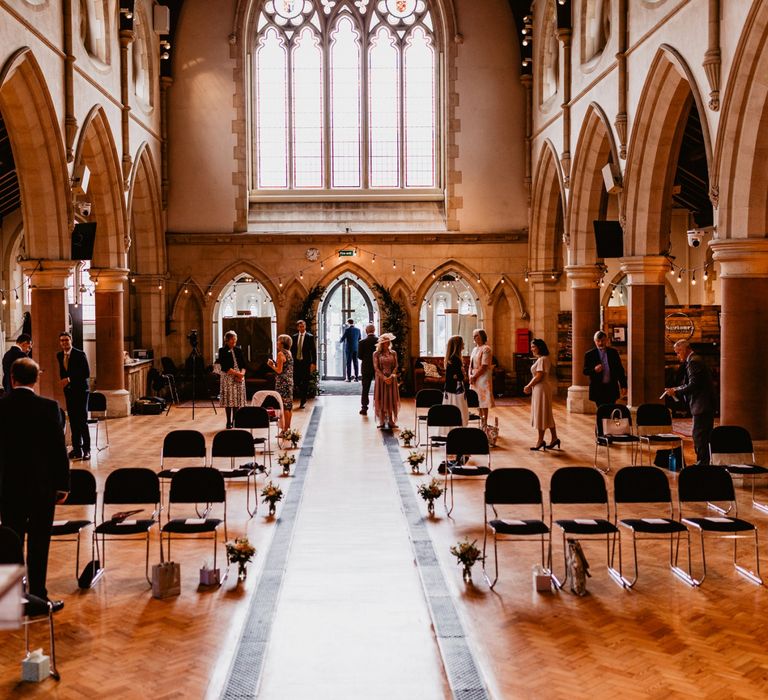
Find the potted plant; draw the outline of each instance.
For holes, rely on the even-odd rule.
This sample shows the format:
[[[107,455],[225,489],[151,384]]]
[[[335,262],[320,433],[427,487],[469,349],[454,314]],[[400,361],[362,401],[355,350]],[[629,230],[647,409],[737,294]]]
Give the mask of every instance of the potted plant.
[[[443,488],[439,479],[433,478],[430,483],[422,482],[417,489],[418,493],[427,503],[428,515],[433,516],[434,514],[434,500],[439,499],[443,493]]]
[[[409,463],[413,472],[418,474],[420,465],[424,462],[425,458],[425,454],[421,452],[417,451],[411,451],[405,461]]]
[[[412,430],[406,428],[406,429],[400,431],[399,436],[403,441],[403,446],[407,448],[411,447],[411,442],[415,436]]]
[[[241,537],[229,542],[225,544],[228,563],[238,563],[238,579],[241,581],[245,580],[247,573],[246,564],[251,561],[257,550],[250,543],[247,537]]]
[[[280,487],[274,484],[270,480],[264,487],[261,492],[262,502],[269,504],[269,515],[274,516],[276,509],[276,503],[283,499],[283,493]]]
[[[298,430],[294,429],[285,429],[280,434],[280,438],[285,441],[291,441],[291,446],[294,450],[296,448],[301,438],[301,434]]]
[[[287,453],[282,453],[278,458],[278,463],[282,466],[283,472],[283,476],[290,476],[291,465],[295,463],[296,459],[294,455],[290,455]]]
[[[476,540],[470,543],[468,539],[466,539],[449,548],[451,552],[457,559],[457,563],[463,566],[462,576],[465,583],[471,583],[472,579],[471,574],[471,568],[477,561],[483,559],[481,552],[476,546]]]

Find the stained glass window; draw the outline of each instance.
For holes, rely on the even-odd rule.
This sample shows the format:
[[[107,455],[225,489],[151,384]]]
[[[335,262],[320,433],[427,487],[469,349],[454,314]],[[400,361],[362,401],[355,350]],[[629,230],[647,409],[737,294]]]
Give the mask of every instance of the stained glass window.
[[[258,13],[252,47],[252,80],[253,188],[259,192],[314,191],[363,194],[378,191],[435,193],[438,187],[437,46],[430,9],[426,0],[265,0]]]

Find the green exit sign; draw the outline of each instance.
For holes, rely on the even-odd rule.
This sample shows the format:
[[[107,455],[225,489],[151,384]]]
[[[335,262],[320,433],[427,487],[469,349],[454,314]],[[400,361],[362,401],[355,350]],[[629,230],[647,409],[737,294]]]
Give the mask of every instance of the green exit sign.
[[[352,257],[356,254],[355,253],[354,249],[342,249],[338,251],[339,258],[340,257]]]

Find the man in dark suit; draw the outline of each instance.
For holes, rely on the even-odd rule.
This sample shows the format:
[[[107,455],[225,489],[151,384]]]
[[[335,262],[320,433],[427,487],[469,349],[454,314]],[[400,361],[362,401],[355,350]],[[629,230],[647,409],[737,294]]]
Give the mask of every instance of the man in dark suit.
[[[3,376],[2,385],[5,392],[11,392],[11,367],[16,360],[26,357],[31,357],[32,339],[30,335],[26,333],[21,333],[16,340],[16,344],[7,351],[2,359],[2,364]]]
[[[373,355],[379,338],[375,334],[375,326],[369,323],[366,327],[366,337],[359,342],[358,350],[358,354],[361,364],[362,387],[360,415],[367,415],[369,403],[369,396],[370,386],[374,378]]]
[[[346,372],[346,382],[352,382],[352,369],[354,365],[354,381],[359,381],[358,351],[361,335],[360,331],[354,324],[354,319],[350,318],[339,342],[344,344],[344,348]]]
[[[49,548],[55,505],[65,501],[69,491],[69,466],[63,432],[59,422],[59,407],[57,401],[37,396],[34,391],[39,371],[38,365],[28,357],[16,361],[11,368],[11,381],[14,390],[0,400],[0,515],[3,525],[11,528],[18,534],[22,542],[27,538],[26,560],[28,575],[28,593],[47,600],[46,580]],[[51,601],[55,611],[64,607],[61,601]]]
[[[292,336],[294,353],[294,382],[300,401],[299,408],[305,408],[310,378],[316,367],[316,348],[314,336],[306,330],[306,324],[305,320],[298,320],[297,325],[297,333]]]
[[[709,440],[713,428],[716,400],[713,382],[709,370],[700,357],[694,354],[689,342],[685,340],[679,340],[674,345],[674,349],[685,370],[685,376],[681,385],[673,388],[665,388],[664,393],[676,399],[682,399],[686,401],[693,418],[692,435],[698,464],[707,466],[710,462],[709,447]]]
[[[618,351],[608,346],[608,336],[601,330],[594,334],[595,347],[586,353],[584,359],[583,374],[590,378],[589,391],[589,399],[599,406],[605,404],[613,404],[622,396],[626,394],[627,378]]]
[[[66,332],[62,332],[58,338],[62,349],[57,355],[60,378],[64,391],[67,413],[70,424],[70,429],[72,441],[72,449],[68,456],[72,459],[90,459],[90,436],[87,421],[87,409],[89,389],[88,382],[90,375],[88,360],[84,352],[72,346],[72,336]]]

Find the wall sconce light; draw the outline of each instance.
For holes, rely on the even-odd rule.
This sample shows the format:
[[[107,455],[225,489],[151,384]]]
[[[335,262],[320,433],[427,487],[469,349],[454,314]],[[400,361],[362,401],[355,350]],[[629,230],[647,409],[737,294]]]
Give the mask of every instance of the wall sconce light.
[[[125,19],[130,20],[133,18],[133,14],[132,10],[128,7],[121,7],[120,10],[120,14],[124,16]]]

